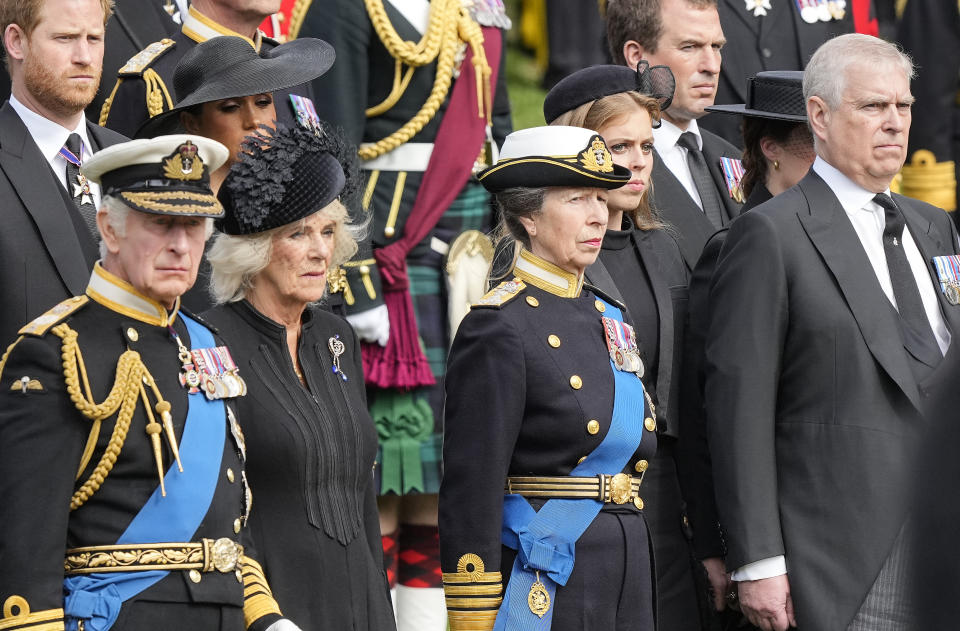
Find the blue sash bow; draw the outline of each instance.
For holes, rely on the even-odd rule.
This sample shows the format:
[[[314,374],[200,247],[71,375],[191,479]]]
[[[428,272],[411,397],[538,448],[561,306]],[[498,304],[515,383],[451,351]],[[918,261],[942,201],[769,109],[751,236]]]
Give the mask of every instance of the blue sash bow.
[[[511,494],[504,497],[502,537],[503,544],[518,551],[493,631],[548,631],[551,627],[557,585],[565,585],[574,567],[576,542],[600,511],[604,503],[591,499],[550,499],[536,512],[521,495]],[[611,369],[614,375],[615,394],[611,426],[603,441],[571,472],[572,476],[590,476],[619,473],[639,446],[644,428],[645,397],[642,383],[635,373],[617,370],[611,358]],[[530,611],[527,599],[539,571],[539,579],[549,595],[551,605],[542,618]],[[606,307],[605,315],[622,322],[622,315],[619,309],[602,300]]]
[[[165,474],[166,497],[162,496],[159,485],[119,539],[116,544],[136,544],[190,541],[208,511],[218,482],[226,432],[225,404],[220,400],[207,400],[202,391],[188,396],[189,407],[179,449],[183,472],[173,465]],[[86,631],[107,631],[115,622],[123,603],[164,578],[170,572],[157,570],[93,574],[69,577],[64,580],[66,631],[76,631],[78,620],[84,620]],[[215,346],[214,338],[208,329],[181,313],[189,335],[192,348],[207,348]]]

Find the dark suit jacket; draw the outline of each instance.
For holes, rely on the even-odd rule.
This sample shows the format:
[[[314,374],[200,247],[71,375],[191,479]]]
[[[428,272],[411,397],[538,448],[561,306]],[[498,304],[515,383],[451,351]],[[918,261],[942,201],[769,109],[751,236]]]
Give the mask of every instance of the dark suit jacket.
[[[695,267],[705,243],[715,231],[712,224],[676,177],[665,165],[656,150],[651,175],[651,204],[660,218],[670,224],[687,266],[691,271]],[[741,205],[732,199],[726,186],[719,157],[741,158],[740,150],[711,132],[701,129],[703,144],[702,152],[715,183],[728,221],[739,215]]]
[[[802,70],[815,50],[828,39],[840,34],[853,32],[852,11],[848,2],[845,18],[838,21],[807,23],[801,17],[795,2],[771,2],[772,7],[765,16],[756,17],[745,9],[744,0],[719,0],[718,9],[720,20],[727,43],[723,48],[720,78],[715,104],[747,103],[747,78],[767,70]],[[740,117],[723,114],[709,114],[697,122],[740,148],[743,144],[740,128]]]
[[[813,171],[796,186],[739,218],[729,229],[710,288],[711,315],[705,350],[707,422],[719,513],[728,546],[727,566],[732,569],[769,557],[785,555],[798,625],[804,629],[844,629],[849,624],[875,579],[904,521],[904,480],[909,477],[923,423],[920,411],[925,386],[916,382],[902,344],[896,313],[884,294],[852,226],[833,192]],[[936,207],[895,195],[923,258],[957,253],[957,234],[948,216]],[[960,307],[950,305],[941,293],[930,264],[930,282],[935,284],[946,323],[955,334],[960,332]]]
[[[0,233],[0,293],[4,298],[4,308],[0,314],[0,343],[4,346],[13,341],[19,328],[66,298],[84,293],[93,263],[98,257],[97,247],[85,224],[18,115],[6,102],[0,109],[0,203],[3,209],[4,225]],[[125,141],[125,137],[87,122],[87,131],[94,150]]]

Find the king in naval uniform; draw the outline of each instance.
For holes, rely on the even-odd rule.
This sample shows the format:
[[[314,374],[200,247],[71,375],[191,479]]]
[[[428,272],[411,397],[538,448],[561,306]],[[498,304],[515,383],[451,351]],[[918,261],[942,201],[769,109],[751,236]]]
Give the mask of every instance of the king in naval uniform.
[[[297,628],[282,616],[259,564],[254,560],[246,525],[251,503],[244,467],[246,449],[233,400],[245,393],[246,387],[229,350],[205,324],[180,310],[179,296],[193,284],[212,219],[224,213],[209,187],[209,174],[227,159],[226,147],[202,137],[168,136],[124,143],[105,149],[83,164],[85,176],[101,185],[105,196],[98,215],[102,260],[96,264],[84,295],[67,299],[21,329],[0,362],[0,500],[5,516],[0,522],[0,629],[105,631],[159,628],[286,630]]]

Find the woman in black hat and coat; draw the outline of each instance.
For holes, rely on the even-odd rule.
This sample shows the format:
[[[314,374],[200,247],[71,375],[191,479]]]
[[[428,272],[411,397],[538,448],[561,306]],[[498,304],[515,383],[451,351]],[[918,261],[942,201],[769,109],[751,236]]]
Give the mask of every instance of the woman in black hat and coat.
[[[693,473],[697,469],[682,439],[679,394],[681,378],[681,357],[686,326],[688,270],[675,240],[648,204],[650,179],[654,158],[652,129],[659,125],[660,112],[670,105],[675,83],[669,67],[650,67],[644,60],[635,71],[624,66],[600,65],[583,69],[563,79],[548,94],[544,103],[544,117],[554,125],[574,125],[596,130],[610,146],[614,162],[631,170],[629,185],[611,192],[608,202],[609,216],[599,260],[585,271],[588,281],[623,300],[635,326],[644,370],[643,381],[657,409],[658,450],[643,481],[644,512],[651,531],[657,580],[658,628],[664,631],[689,631],[707,627],[715,603],[709,599],[700,559],[714,578],[725,586],[721,544],[714,524],[708,523],[691,529],[687,509],[698,507],[702,493],[712,493],[712,486],[705,489]]]
[[[235,482],[249,485],[256,503],[250,522],[260,560],[283,614],[305,629],[393,630],[395,626],[382,559],[372,470],[377,446],[376,431],[367,410],[359,343],[348,322],[314,306],[326,293],[328,271],[356,252],[355,236],[344,205],[358,193],[360,183],[355,154],[331,129],[322,126],[316,133],[303,127],[280,127],[275,131],[267,129],[246,141],[218,194],[226,212],[208,255],[213,270],[211,287],[219,306],[203,314],[231,344],[250,392],[239,401],[248,448],[247,477]]]
[[[655,627],[649,543],[639,484],[656,449],[656,419],[639,377],[641,367],[634,330],[623,318],[623,304],[584,283],[584,270],[597,259],[606,227],[608,191],[628,183],[630,170],[614,164],[608,147],[595,131],[574,127],[540,127],[515,132],[506,138],[497,163],[480,174],[480,182],[493,193],[502,218],[503,237],[512,243],[500,251],[517,252],[510,275],[473,306],[459,327],[450,353],[446,381],[446,416],[439,518],[442,573],[451,630],[520,629],[649,631]]]
[[[335,57],[334,48],[322,40],[309,38],[294,40],[258,55],[242,37],[220,36],[199,44],[184,56],[178,64],[174,76],[176,107],[150,119],[137,132],[136,137],[141,138],[182,131],[211,138],[227,146],[231,153],[231,159],[211,176],[211,187],[216,192],[239,153],[241,142],[263,125],[272,126],[277,117],[273,93],[310,81],[324,74],[333,64]],[[318,120],[309,98],[293,96],[292,106],[301,125]]]

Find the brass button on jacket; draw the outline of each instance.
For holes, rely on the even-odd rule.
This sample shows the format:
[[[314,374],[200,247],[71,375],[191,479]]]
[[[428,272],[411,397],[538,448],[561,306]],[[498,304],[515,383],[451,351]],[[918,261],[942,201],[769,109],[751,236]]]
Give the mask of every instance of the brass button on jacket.
[[[635,470],[640,473],[642,473],[646,471],[649,465],[648,460],[639,460],[635,465]]]
[[[554,334],[548,335],[548,344],[554,348],[558,348],[561,344],[560,338]]]
[[[656,421],[651,417],[647,417],[644,421],[645,428],[649,431],[655,431],[656,427]]]
[[[539,305],[539,301],[536,297],[532,296],[527,296],[526,299],[527,304],[531,306],[532,307],[538,307]]]
[[[586,426],[587,432],[592,435],[596,435],[600,429],[600,425],[598,421],[594,419],[589,421]]]
[[[598,299],[598,300],[595,301],[595,307],[597,311],[602,313],[605,312],[606,307],[603,302]]]
[[[583,384],[581,378],[577,375],[571,376],[569,381],[570,385],[573,389],[577,390],[581,389]]]

